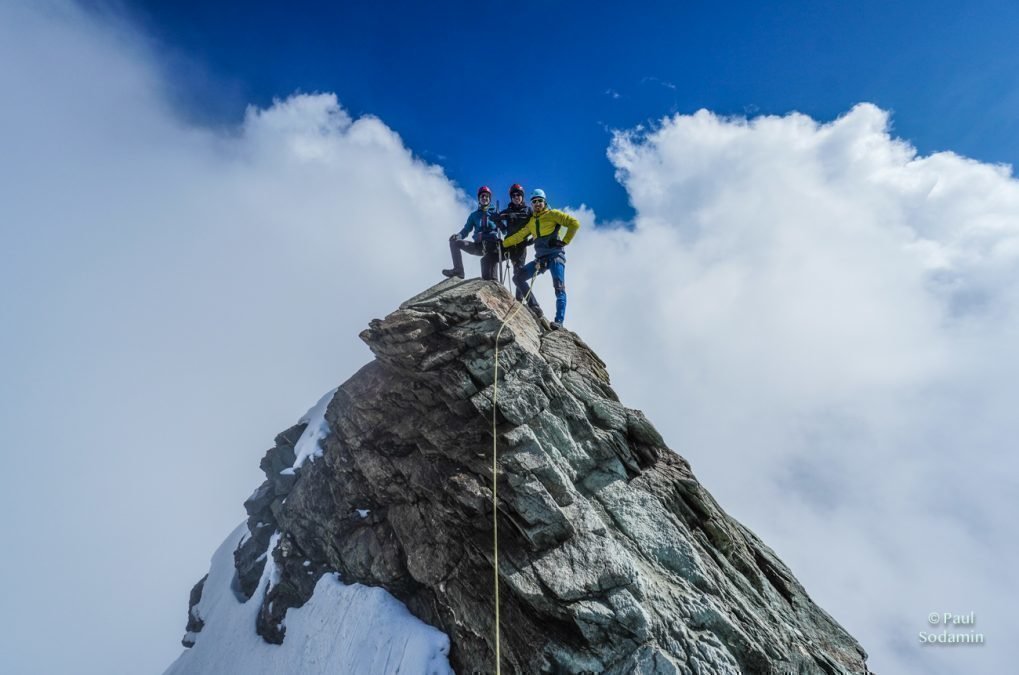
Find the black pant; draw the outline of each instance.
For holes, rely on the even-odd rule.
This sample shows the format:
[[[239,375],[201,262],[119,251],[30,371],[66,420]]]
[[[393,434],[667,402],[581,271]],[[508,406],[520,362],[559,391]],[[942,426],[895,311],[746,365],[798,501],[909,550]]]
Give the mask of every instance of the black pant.
[[[519,244],[504,250],[505,254],[510,260],[512,264],[514,278],[520,270],[525,265],[527,252],[527,248],[526,244]],[[523,295],[517,287],[515,290],[516,299],[519,301],[523,299]]]
[[[491,240],[479,242],[464,240],[450,240],[450,247],[454,270],[462,274],[464,270],[462,251],[475,255],[482,256],[481,263],[481,277],[485,280],[497,280],[497,270],[499,262],[501,243],[496,240]]]

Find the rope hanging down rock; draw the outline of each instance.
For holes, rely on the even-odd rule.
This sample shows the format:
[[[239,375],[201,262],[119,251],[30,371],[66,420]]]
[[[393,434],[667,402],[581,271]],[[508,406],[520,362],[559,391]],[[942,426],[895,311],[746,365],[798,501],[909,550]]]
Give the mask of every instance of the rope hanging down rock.
[[[518,303],[516,308],[504,319],[497,332],[495,342],[492,414],[492,487],[493,539],[493,576],[495,607],[495,675],[501,675],[500,640],[500,614],[498,527],[497,514],[497,405],[498,383],[499,339],[504,328],[516,315],[529,299],[538,270],[537,265],[530,281],[530,287],[524,298]]]

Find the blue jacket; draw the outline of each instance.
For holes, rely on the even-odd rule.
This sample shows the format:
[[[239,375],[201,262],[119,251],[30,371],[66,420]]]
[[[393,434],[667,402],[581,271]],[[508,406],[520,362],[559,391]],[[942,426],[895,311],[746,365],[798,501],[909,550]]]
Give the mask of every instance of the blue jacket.
[[[469,215],[465,225],[459,234],[461,238],[467,238],[473,230],[474,233],[473,237],[475,241],[484,240],[499,240],[502,238],[499,226],[500,220],[499,216],[494,207],[490,206],[486,209],[478,208]]]

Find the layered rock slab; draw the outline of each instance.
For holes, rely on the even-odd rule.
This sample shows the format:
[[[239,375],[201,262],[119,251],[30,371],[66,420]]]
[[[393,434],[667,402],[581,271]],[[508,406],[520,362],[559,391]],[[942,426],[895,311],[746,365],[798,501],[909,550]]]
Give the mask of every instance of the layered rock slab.
[[[450,635],[450,664],[461,673],[495,672],[492,498],[493,397],[496,408],[501,656],[505,673],[867,673],[865,651],[826,613],[814,604],[786,566],[757,537],[723,512],[642,413],[624,406],[612,390],[605,363],[572,331],[548,331],[495,282],[448,280],[411,299],[360,334],[376,357],[338,389],[324,412],[329,431],[321,441],[321,456],[289,469],[302,425],[282,433],[262,464],[268,479],[246,503],[252,535],[235,555],[240,580],[256,577],[269,534],[281,533],[272,554],[280,580],[264,597],[257,630],[270,642],[285,641],[285,611],[306,601],[323,573],[336,571],[344,581],[385,587],[421,619]],[[498,396],[494,397],[495,335],[508,317],[499,339]]]

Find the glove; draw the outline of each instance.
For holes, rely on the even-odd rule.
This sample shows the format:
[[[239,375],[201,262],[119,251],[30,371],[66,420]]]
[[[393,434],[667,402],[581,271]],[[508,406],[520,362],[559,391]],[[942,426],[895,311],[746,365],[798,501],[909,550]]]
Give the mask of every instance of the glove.
[[[452,241],[457,241],[461,240],[461,235],[458,233],[454,233],[454,234],[450,236],[449,241],[454,242]]]
[[[549,242],[549,247],[560,249],[566,246],[565,242],[560,239],[554,239]]]

